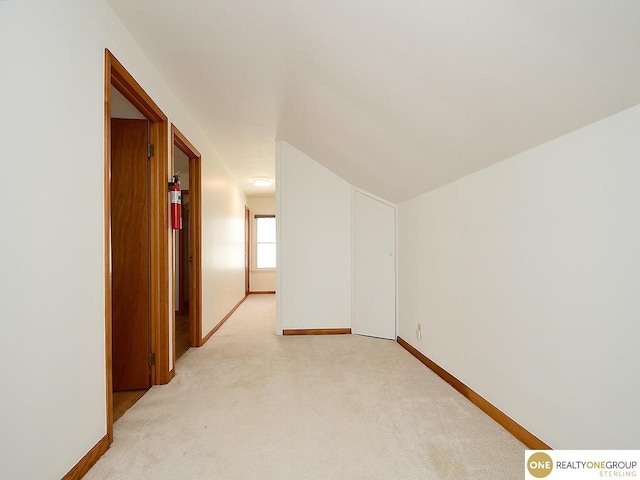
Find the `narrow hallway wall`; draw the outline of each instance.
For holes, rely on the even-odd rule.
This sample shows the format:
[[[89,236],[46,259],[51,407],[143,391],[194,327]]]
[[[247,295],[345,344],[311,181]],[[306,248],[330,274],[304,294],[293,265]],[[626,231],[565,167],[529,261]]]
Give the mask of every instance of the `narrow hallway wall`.
[[[3,409],[0,415],[0,477],[15,480],[47,480],[61,478],[106,435],[104,216],[104,77],[105,48],[109,48],[173,122],[203,154],[203,312],[204,328],[222,318],[243,296],[243,207],[245,200],[217,153],[122,25],[105,0],[62,0],[58,2],[35,0],[30,2],[0,1],[0,57],[3,67],[0,77],[1,112],[0,128],[3,168],[13,179],[5,183],[4,195],[13,202],[13,207],[0,212],[0,221],[6,226],[0,239],[0,248],[5,252],[0,280],[1,324],[5,333],[0,338],[0,362],[5,365]]]
[[[640,289],[640,190],[637,183],[640,178],[640,107],[634,107],[399,205],[399,336],[555,449],[636,449],[640,443],[640,418],[636,409],[640,401],[640,350],[636,347],[640,334],[638,293]],[[418,321],[422,324],[423,340],[417,340],[415,333]]]

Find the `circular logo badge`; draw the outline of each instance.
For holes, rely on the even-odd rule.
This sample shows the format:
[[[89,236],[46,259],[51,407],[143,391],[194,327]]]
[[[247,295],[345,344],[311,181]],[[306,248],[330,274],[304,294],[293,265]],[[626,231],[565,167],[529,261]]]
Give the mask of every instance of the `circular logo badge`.
[[[548,476],[551,472],[553,468],[553,462],[551,458],[547,453],[542,452],[538,452],[531,455],[527,461],[527,467],[528,471],[533,477],[538,478],[544,478]]]

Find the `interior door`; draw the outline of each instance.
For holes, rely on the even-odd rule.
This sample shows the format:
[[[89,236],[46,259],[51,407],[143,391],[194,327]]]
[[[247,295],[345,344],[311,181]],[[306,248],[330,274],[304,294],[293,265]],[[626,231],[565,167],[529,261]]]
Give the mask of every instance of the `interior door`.
[[[149,161],[147,156],[148,130],[148,120],[111,119],[111,158],[112,264],[112,353],[113,391],[150,388],[149,346],[150,316],[149,201]]]
[[[250,277],[250,219],[250,213],[249,209],[245,204],[245,295],[249,295],[250,287],[249,281]]]
[[[362,193],[356,191],[354,195],[354,305],[353,333],[357,334],[395,340],[396,308],[396,271],[395,248],[395,208]]]

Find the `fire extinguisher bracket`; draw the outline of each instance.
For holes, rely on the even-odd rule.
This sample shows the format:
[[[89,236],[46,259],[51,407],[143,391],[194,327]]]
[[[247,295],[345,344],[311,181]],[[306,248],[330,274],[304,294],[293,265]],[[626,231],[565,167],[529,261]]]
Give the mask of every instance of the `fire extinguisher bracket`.
[[[180,173],[178,173],[172,176],[173,180],[173,181],[168,182],[168,186],[170,192],[174,186],[177,185],[179,186],[180,184]]]

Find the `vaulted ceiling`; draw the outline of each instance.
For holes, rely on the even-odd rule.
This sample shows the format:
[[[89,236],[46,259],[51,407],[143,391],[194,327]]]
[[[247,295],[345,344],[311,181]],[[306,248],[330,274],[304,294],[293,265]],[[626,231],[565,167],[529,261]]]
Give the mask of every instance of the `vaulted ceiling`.
[[[285,140],[355,185],[398,203],[629,107],[640,103],[640,3],[636,0],[484,0],[147,0],[108,0],[118,15],[184,105],[188,108],[245,191],[257,194],[248,183],[251,176],[274,176],[274,140]]]

